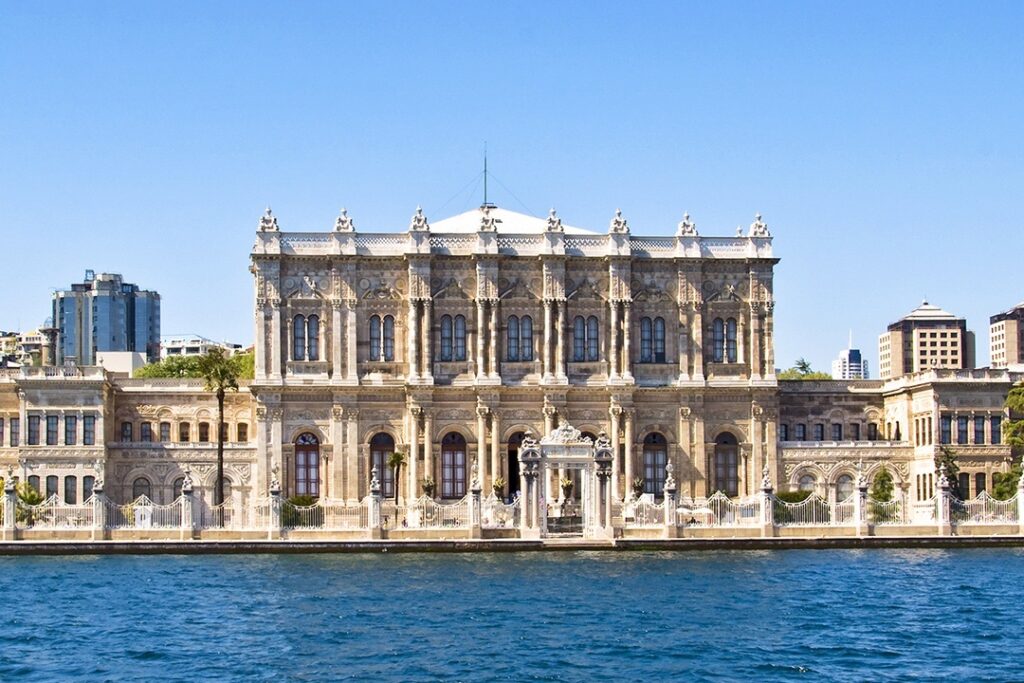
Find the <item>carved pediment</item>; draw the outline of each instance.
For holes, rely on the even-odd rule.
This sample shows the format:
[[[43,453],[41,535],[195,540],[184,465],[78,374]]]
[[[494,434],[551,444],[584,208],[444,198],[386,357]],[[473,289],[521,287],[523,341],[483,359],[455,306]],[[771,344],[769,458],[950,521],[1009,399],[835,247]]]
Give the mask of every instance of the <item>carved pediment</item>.
[[[500,299],[532,299],[536,298],[535,296],[527,286],[522,278],[517,278],[505,291],[500,294]]]
[[[566,297],[570,299],[581,300],[600,300],[602,299],[598,285],[593,282],[587,277]]]
[[[469,299],[468,295],[462,287],[457,279],[453,278],[449,278],[431,295],[436,299]]]
[[[330,277],[312,274],[304,274],[286,278],[284,282],[284,290],[288,299],[323,299],[330,290]]]

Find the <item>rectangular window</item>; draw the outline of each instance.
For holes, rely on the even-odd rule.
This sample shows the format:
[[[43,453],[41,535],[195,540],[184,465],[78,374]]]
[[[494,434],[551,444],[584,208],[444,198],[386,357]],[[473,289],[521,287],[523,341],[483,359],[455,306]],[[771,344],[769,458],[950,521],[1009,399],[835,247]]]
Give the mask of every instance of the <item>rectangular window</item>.
[[[4,446],[3,445],[4,437],[4,419],[0,417],[0,447]]]
[[[991,444],[996,445],[1002,443],[1001,438],[1001,424],[1002,420],[1001,416],[991,417]]]
[[[984,433],[985,427],[985,421],[983,417],[974,417],[974,444],[985,444],[985,439]]]
[[[92,496],[95,482],[95,478],[92,476],[83,476],[83,500],[88,501]]]
[[[877,423],[868,423],[868,440],[873,441],[878,440],[878,427]]]
[[[940,419],[940,443],[944,445],[951,444],[951,432],[952,418],[949,416],[942,416]]]
[[[64,480],[64,503],[71,505],[77,504],[77,477],[73,476],[66,476]]]
[[[968,419],[965,415],[957,418],[957,444],[966,444],[968,440]]]
[[[39,445],[40,439],[40,417],[36,415],[28,417],[28,440],[27,438],[28,445]]]
[[[806,441],[806,425],[801,423],[795,425],[795,441]]]
[[[133,441],[133,426],[131,422],[126,421],[121,423],[121,441],[124,442],[129,443]]]
[[[182,422],[184,423],[179,423],[179,442],[184,443],[190,442],[190,424]]]
[[[46,445],[54,446],[58,444],[58,431],[59,429],[58,416],[46,416]]]
[[[95,416],[87,415],[83,417],[83,444],[88,446],[95,445]]]
[[[237,426],[237,441],[240,443],[244,443],[248,442],[248,427],[246,423],[239,423]]]
[[[58,491],[58,477],[55,475],[48,475],[46,478],[46,498],[48,499],[52,496],[56,496]]]
[[[857,441],[861,440],[861,426],[859,423],[851,424],[851,436],[852,440]]]
[[[833,441],[842,441],[843,437],[843,425],[838,423],[833,423],[831,426],[831,436]]]
[[[782,441],[788,441],[788,425],[784,424],[779,424],[779,439]]]
[[[77,441],[77,416],[65,416],[65,434],[64,441],[65,445],[76,445]]]
[[[814,424],[814,441],[824,441],[824,424]]]
[[[165,443],[170,442],[170,423],[166,422],[161,422],[159,427],[160,437],[160,442]]]
[[[152,424],[148,422],[144,422],[140,424],[140,440],[143,442],[152,442]]]
[[[975,476],[975,496],[979,495],[986,490],[986,477],[985,473],[977,473]]]

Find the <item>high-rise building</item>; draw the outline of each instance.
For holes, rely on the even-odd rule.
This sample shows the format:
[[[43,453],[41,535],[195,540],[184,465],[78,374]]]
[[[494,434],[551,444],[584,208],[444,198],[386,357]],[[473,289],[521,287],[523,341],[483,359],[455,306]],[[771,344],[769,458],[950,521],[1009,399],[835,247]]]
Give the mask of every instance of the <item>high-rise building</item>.
[[[852,338],[847,348],[841,351],[838,357],[832,361],[832,369],[831,374],[833,379],[845,380],[858,379],[868,379],[869,377],[867,360],[863,358],[861,351],[852,347]]]
[[[1009,310],[990,317],[990,363],[992,368],[1024,368],[1024,300]]]
[[[124,282],[120,274],[97,274],[87,269],[83,283],[72,283],[71,290],[56,291],[53,296],[53,319],[56,330],[55,364],[73,361],[81,365],[95,365],[97,351],[131,351],[145,354],[150,363],[160,359],[160,297],[157,292],[140,289],[137,285]]]
[[[951,369],[973,369],[975,365],[975,348],[974,333],[968,330],[966,321],[923,300],[921,305],[906,316],[888,326],[887,331],[879,337],[879,373],[881,380],[934,368]]]

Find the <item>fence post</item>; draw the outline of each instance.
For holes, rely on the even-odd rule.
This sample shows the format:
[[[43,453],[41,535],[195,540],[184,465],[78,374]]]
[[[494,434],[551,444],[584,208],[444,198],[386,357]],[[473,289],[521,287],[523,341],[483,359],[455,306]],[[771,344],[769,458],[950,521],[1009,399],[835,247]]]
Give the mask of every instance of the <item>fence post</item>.
[[[270,484],[270,499],[268,539],[280,539],[281,535],[282,521],[282,505],[280,485],[275,475]]]
[[[773,497],[773,488],[769,466],[766,461],[762,473],[761,502],[761,533],[762,537],[773,537],[775,533]]]
[[[17,497],[13,475],[13,471],[9,470],[8,475],[4,482],[3,497],[3,529],[2,534],[3,540],[15,540],[15,531],[17,508]]]
[[[951,502],[950,483],[947,476],[945,464],[940,464],[939,475],[939,494],[937,497],[937,510],[936,514],[937,530],[938,535],[943,536],[947,536],[952,534],[951,514]]]
[[[108,523],[107,515],[108,509],[106,504],[107,500],[104,494],[104,483],[101,476],[97,476],[94,484],[93,491],[94,520],[93,521],[93,540],[102,539],[106,539]]]
[[[479,479],[476,475],[474,469],[474,477],[471,482],[469,515],[470,519],[470,538],[481,538],[481,487]]]
[[[1022,475],[1018,481],[1017,494],[1017,507],[1018,517],[1019,533],[1024,536],[1024,465],[1022,465]],[[1022,456],[1022,463],[1024,463],[1024,456]]]
[[[669,462],[665,466],[666,474],[664,488],[664,516],[665,538],[674,538],[678,537],[678,533],[676,509],[676,483],[673,474],[673,464]]]
[[[181,492],[181,520],[180,524],[181,528],[180,537],[181,540],[190,539],[194,538],[195,524],[193,497],[193,483],[189,471],[186,470]]]
[[[381,510],[381,489],[376,466],[371,469],[371,474],[368,519],[368,523],[370,538],[379,539],[383,537],[381,526],[382,519]]]
[[[857,491],[853,503],[853,510],[855,531],[856,537],[861,537],[865,535],[872,535],[872,530],[867,518],[867,495],[868,487],[867,480],[862,471],[858,471],[857,484]]]

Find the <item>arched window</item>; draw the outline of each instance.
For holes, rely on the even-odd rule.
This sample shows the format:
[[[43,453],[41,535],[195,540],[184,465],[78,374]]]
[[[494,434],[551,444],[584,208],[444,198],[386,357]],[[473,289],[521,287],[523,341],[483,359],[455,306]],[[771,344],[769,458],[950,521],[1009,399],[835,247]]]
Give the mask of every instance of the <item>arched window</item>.
[[[587,360],[593,362],[599,360],[599,323],[596,316],[590,316],[587,320]]]
[[[305,318],[301,315],[296,315],[293,319],[293,360],[300,361],[305,359]]]
[[[319,439],[313,434],[307,432],[299,435],[295,443],[295,496],[319,497],[319,460],[320,456]]]
[[[724,362],[725,328],[724,321],[720,318],[716,318],[713,322],[713,362]]]
[[[520,334],[521,338],[520,349],[520,359],[523,361],[532,361],[534,357],[533,344],[533,339],[532,318],[529,316],[523,316],[520,321]]]
[[[817,482],[815,476],[811,474],[804,474],[799,478],[798,485],[800,491],[814,492]]]
[[[506,359],[509,361],[519,361],[520,334],[519,321],[517,316],[513,315],[508,317],[506,333],[507,337],[506,348]]]
[[[467,356],[466,337],[466,323],[464,315],[456,315],[454,321],[454,360],[459,361],[465,361]]]
[[[383,318],[382,332],[383,340],[383,347],[382,352],[384,360],[389,362],[394,360],[394,347],[395,343],[394,336],[394,316],[388,315]]]
[[[440,361],[448,361],[452,360],[453,335],[453,321],[451,315],[443,315],[440,322]]]
[[[58,492],[58,477],[55,475],[48,475],[46,478],[46,498],[48,499],[52,496],[56,496]]]
[[[28,478],[28,484],[35,492],[39,493],[41,489],[40,488],[40,477],[37,475],[30,475]]]
[[[836,479],[836,498],[837,502],[842,502],[848,499],[854,492],[854,480],[852,476],[847,474],[843,474]]]
[[[370,318],[369,325],[369,359],[372,361],[379,361],[381,358],[381,319],[379,315],[374,315]]]
[[[175,479],[172,485],[169,497],[167,502],[172,502],[178,499],[179,496],[182,495],[182,488],[184,484],[184,477],[180,477]]]
[[[654,338],[653,342],[654,362],[659,363],[665,362],[665,323],[663,318],[657,316],[653,323],[653,334]]]
[[[640,323],[640,362],[645,363],[649,363],[653,361],[653,337],[652,322],[649,317],[643,317]]]
[[[169,422],[161,422],[159,425],[159,438],[160,442],[165,443],[170,442],[171,438],[171,426]]]
[[[378,480],[381,484],[381,496],[386,499],[394,496],[394,472],[388,464],[388,460],[394,451],[394,440],[388,433],[378,433],[370,440],[371,456],[371,467],[376,467]]]
[[[739,451],[736,437],[730,433],[726,432],[717,437],[715,443],[714,463],[715,489],[724,492],[727,496],[734,497],[738,495],[738,471]]]
[[[141,496],[145,496],[151,500],[151,483],[146,477],[139,477],[134,480],[132,488],[132,500],[136,500]]]
[[[73,476],[66,476],[64,480],[64,502],[70,505],[77,504],[77,477]]]
[[[190,442],[190,427],[189,423],[185,422],[181,422],[179,425],[179,443],[186,443]]]
[[[574,318],[573,335],[573,361],[577,362],[581,362],[585,360],[586,344],[586,324],[583,316],[578,316]]]
[[[83,501],[88,501],[93,495],[93,491],[95,482],[95,478],[90,475],[83,477]]]
[[[735,318],[729,318],[726,323],[726,354],[727,362],[732,363],[737,363],[737,324]]]
[[[307,356],[308,360],[313,361],[319,360],[319,319],[317,315],[310,315],[307,321],[307,335],[308,341]]]
[[[198,439],[200,443],[204,443],[209,442],[210,438],[209,434],[210,430],[210,425],[206,422],[200,422],[198,426],[198,433],[199,431]]]
[[[658,433],[650,433],[645,437],[643,448],[644,478],[644,492],[659,495],[663,494],[665,479],[665,472],[667,461],[667,442],[664,436]]]
[[[446,498],[460,498],[466,495],[466,442],[463,436],[455,432],[449,432],[442,440],[442,453],[441,464],[442,468],[441,497]]]

